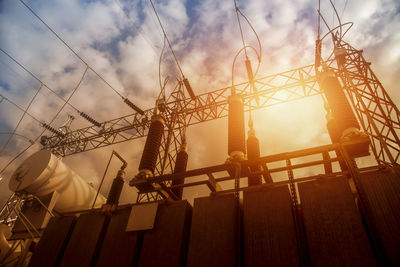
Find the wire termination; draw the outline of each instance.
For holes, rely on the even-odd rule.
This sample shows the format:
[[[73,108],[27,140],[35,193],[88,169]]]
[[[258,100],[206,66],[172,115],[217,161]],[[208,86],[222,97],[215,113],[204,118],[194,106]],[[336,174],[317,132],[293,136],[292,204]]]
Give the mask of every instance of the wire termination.
[[[65,135],[65,134],[58,130],[54,128],[48,124],[44,122],[40,124],[42,125],[41,126],[53,133],[61,137],[64,137]]]

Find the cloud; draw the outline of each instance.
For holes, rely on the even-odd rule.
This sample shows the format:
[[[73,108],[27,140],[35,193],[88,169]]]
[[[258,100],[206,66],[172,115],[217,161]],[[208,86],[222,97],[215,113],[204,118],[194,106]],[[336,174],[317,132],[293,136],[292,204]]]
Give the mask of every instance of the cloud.
[[[148,1],[129,1],[115,0],[93,1],[60,0],[51,2],[33,1],[27,2],[95,70],[122,94],[144,109],[152,108],[159,92],[158,63],[163,42],[162,33]],[[185,1],[172,0],[154,2],[183,71],[197,94],[210,91],[230,85],[233,57],[242,46],[237,20],[232,1]],[[314,45],[317,28],[316,2],[311,0],[271,1],[238,1],[239,7],[248,18],[259,35],[263,48],[259,77],[314,63]],[[0,3],[0,47],[7,51],[50,87],[65,99],[72,93],[84,71],[87,67],[18,2],[6,0]],[[372,67],[395,102],[400,103],[400,95],[396,90],[400,67],[399,33],[400,19],[399,15],[400,5],[399,1],[358,0],[354,1],[336,0],[336,6],[343,21],[352,21],[356,24],[346,37],[346,41],[364,51],[365,58],[373,63]],[[325,127],[324,111],[320,100],[311,99],[272,108],[254,114],[255,125],[264,155],[329,143]],[[88,114],[98,121],[104,121],[132,113],[117,94],[89,69],[80,87],[70,101],[75,108]],[[224,162],[227,156],[227,135],[226,118],[190,127],[188,131],[189,155],[189,168],[203,167]],[[63,159],[84,178],[97,186],[112,149],[116,150],[129,160],[127,179],[132,178],[136,173],[144,141],[141,139],[68,157]],[[0,92],[25,108],[40,84],[22,70],[5,56],[0,54]],[[28,112],[48,123],[64,102],[44,87]],[[0,130],[12,131],[22,113],[8,103],[0,103]],[[162,79],[170,76],[168,91],[172,90],[179,72],[168,46],[162,59],[161,72]],[[0,168],[28,144],[24,138],[15,137],[0,158]],[[76,117],[72,125],[75,130],[91,124],[79,116],[73,108],[67,105],[53,125],[56,128],[66,121],[68,112]],[[27,117],[17,131],[33,139],[43,130],[37,122]],[[338,22],[328,1],[321,1],[321,11],[331,27]],[[245,42],[258,49],[257,39],[248,24],[241,18]],[[245,81],[246,77],[243,53],[235,64],[235,82]],[[124,201],[133,201],[135,196],[131,189],[126,189]],[[106,179],[111,180],[119,166],[115,163]],[[256,55],[249,49],[249,56],[255,69],[257,61]],[[19,161],[4,174],[4,185]],[[0,195],[6,197],[9,192],[2,185]],[[0,135],[0,145],[4,143],[7,136]],[[26,155],[39,149],[37,144]],[[109,183],[101,190],[106,195]],[[302,112],[293,112],[297,108]],[[322,31],[327,32],[324,25]]]

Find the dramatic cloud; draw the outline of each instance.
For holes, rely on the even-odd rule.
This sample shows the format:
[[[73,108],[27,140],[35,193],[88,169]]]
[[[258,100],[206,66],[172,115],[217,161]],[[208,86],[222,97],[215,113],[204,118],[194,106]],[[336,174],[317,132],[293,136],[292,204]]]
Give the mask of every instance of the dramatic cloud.
[[[95,71],[102,75],[117,91],[144,109],[152,108],[159,92],[158,64],[163,42],[163,35],[148,0],[125,1],[120,0],[87,1],[71,0],[51,1],[26,1]],[[231,85],[232,60],[242,46],[233,1],[195,0],[170,0],[154,2],[184,73],[189,79],[196,93],[202,93]],[[247,0],[238,2],[239,7],[252,23],[260,38],[263,49],[259,77],[314,63],[314,47],[317,29],[317,1],[312,0],[269,1]],[[47,85],[65,99],[69,97],[86,69],[85,65],[73,54],[36,18],[18,1],[5,0],[0,2],[0,47],[9,53]],[[400,5],[398,1],[359,0],[355,1],[337,0],[335,5],[343,22],[352,21],[355,25],[346,36],[345,40],[358,49],[363,49],[365,58],[372,63],[372,68],[395,102],[400,104],[400,96],[396,79],[400,73]],[[325,114],[320,96],[298,101],[253,113],[256,132],[260,140],[262,155],[272,154],[330,143],[325,124]],[[80,86],[70,100],[72,106],[100,121],[109,120],[133,112],[122,101],[120,97],[89,69]],[[188,131],[189,157],[189,169],[223,163],[227,156],[227,119],[215,121],[189,127]],[[127,180],[135,176],[145,139],[141,139],[67,157],[63,160],[89,182],[97,187],[112,150],[116,150],[128,160]],[[41,84],[2,53],[0,53],[0,93],[22,107],[26,107]],[[29,110],[30,114],[39,120],[48,123],[65,102],[43,87]],[[13,130],[23,113],[4,99],[0,104],[0,132],[9,132]],[[15,136],[0,156],[0,169],[4,166],[30,143],[24,138]],[[161,70],[162,79],[170,76],[168,91],[173,87],[179,72],[170,52],[167,47],[162,59]],[[4,172],[0,188],[0,203],[11,193],[7,189],[8,179],[20,161],[41,148],[37,143]],[[58,128],[67,120],[68,113],[76,117],[72,124],[73,130],[90,125],[68,104],[51,126]],[[16,132],[34,140],[43,130],[37,121],[27,115]],[[329,26],[338,25],[329,1],[321,1],[321,11]],[[256,37],[247,23],[241,19],[246,44],[258,47]],[[235,65],[235,82],[245,81],[246,75],[242,54]],[[119,161],[113,161],[101,193],[107,194],[111,181],[119,167]],[[133,202],[135,197],[135,189],[125,186],[122,202]],[[188,189],[184,196],[191,198],[202,194],[202,189]],[[0,150],[9,137],[3,133],[0,137]],[[250,50],[249,55],[254,67],[257,61],[255,53]],[[327,32],[324,25],[322,31]]]

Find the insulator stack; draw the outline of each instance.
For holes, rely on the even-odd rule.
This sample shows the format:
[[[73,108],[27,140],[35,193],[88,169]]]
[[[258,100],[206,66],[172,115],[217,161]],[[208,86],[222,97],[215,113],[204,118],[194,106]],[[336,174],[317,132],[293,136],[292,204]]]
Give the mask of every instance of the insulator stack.
[[[196,97],[190,84],[187,78],[185,78],[184,77],[183,82],[192,100],[195,100],[196,98]]]
[[[81,117],[82,117],[94,125],[98,127],[102,126],[101,125],[100,123],[91,117],[87,114],[83,112],[81,112],[79,113]]]
[[[178,153],[176,158],[176,162],[174,170],[174,173],[178,173],[186,171],[188,160],[188,154],[186,150],[186,147],[183,147]],[[173,192],[178,199],[182,199],[183,192],[183,188],[181,186],[180,188],[176,188],[172,189]],[[184,182],[185,178],[183,176],[182,178],[176,179],[173,180],[172,185],[180,185],[184,184]]]
[[[244,158],[245,150],[245,136],[244,113],[244,109],[243,98],[239,95],[231,95],[228,100],[229,105],[228,122],[228,153],[231,158],[242,159]]]
[[[123,175],[124,177],[124,171],[122,170],[120,170],[117,175],[117,176],[113,181],[111,188],[108,195],[106,204],[118,204],[121,193],[123,188],[124,182]]]
[[[318,68],[321,64],[321,58],[322,48],[322,44],[321,40],[316,40],[315,55],[315,68],[318,69]]]
[[[252,68],[250,60],[246,59],[245,62],[247,72],[249,81],[251,83],[253,83],[254,79]]]
[[[124,98],[124,100],[123,100],[125,104],[126,104],[130,107],[137,112],[142,115],[144,115],[144,111],[131,102],[128,98]]]
[[[48,130],[56,135],[61,136],[59,137],[64,137],[65,135],[65,134],[58,130],[57,130],[51,126],[45,123],[42,123],[41,126]]]
[[[340,135],[340,139],[343,138],[346,133],[350,133],[355,131],[359,131],[360,127],[343,90],[337,78],[335,77],[333,72],[324,72],[321,76],[321,86],[323,89],[328,102],[333,114],[338,129],[337,130]]]
[[[150,175],[153,175],[156,165],[157,158],[161,144],[162,137],[164,129],[164,120],[158,115],[153,115],[152,120],[144,148],[141,160],[139,166],[139,172],[146,172]]]
[[[328,71],[323,73],[322,72],[319,82],[324,91],[330,108],[331,108],[335,123],[336,133],[339,137],[340,142],[347,140],[358,139],[363,139],[366,141],[359,144],[346,147],[349,156],[354,157],[369,155],[369,138],[364,134],[360,133],[360,128],[358,122],[339,82],[333,72]]]
[[[247,140],[247,156],[249,161],[253,161],[260,158],[260,151],[259,140],[255,137],[257,136],[249,134],[249,136]],[[250,174],[248,178],[248,186],[251,186],[258,185],[262,184],[261,175],[259,174]],[[255,172],[260,170],[260,166],[259,165],[255,163],[251,163],[250,168],[250,172]]]
[[[343,138],[346,133],[357,131],[360,129],[358,122],[355,116],[340,84],[337,78],[335,77],[333,72],[324,72],[321,76],[321,85],[323,89],[328,102],[333,114],[338,129],[337,130],[340,135],[340,139]]]

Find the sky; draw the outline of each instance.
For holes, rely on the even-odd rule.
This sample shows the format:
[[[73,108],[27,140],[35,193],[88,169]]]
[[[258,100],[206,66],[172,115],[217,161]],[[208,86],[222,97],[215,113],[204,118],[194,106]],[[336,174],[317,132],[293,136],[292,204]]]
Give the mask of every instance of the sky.
[[[160,54],[163,46],[162,33],[148,0],[106,0],[102,1],[57,0],[53,1],[25,1],[29,6],[65,40],[85,61],[123,95],[143,109],[152,108],[160,90],[158,74]],[[189,79],[196,94],[203,93],[231,85],[231,69],[234,56],[242,46],[233,1],[191,0],[153,1],[185,75]],[[317,14],[318,2],[314,0],[282,0],[237,0],[238,6],[251,22],[262,43],[262,60],[258,78],[314,63],[314,46],[317,33]],[[12,56],[64,99],[69,97],[87,67],[39,21],[20,1],[0,0],[0,47]],[[400,104],[400,95],[396,81],[400,73],[400,1],[390,0],[333,0],[342,21],[355,23],[344,39],[357,49],[363,49],[365,58],[372,63],[372,68],[395,103]],[[325,114],[320,96],[318,96],[269,108],[253,114],[255,129],[261,145],[261,155],[268,155],[331,143],[325,127]],[[187,131],[189,155],[188,169],[220,164],[227,159],[227,119],[220,119],[189,127]],[[77,109],[83,111],[100,122],[133,113],[131,109],[122,102],[121,98],[89,70],[70,102]],[[113,148],[128,161],[126,180],[133,178],[136,174],[145,139],[138,139],[133,141],[66,157],[62,160],[88,182],[97,187]],[[0,133],[0,165],[1,169],[16,155],[30,144],[28,139],[34,140],[42,130],[38,121],[26,115],[16,132],[24,137],[14,136],[4,149],[6,141],[24,112],[4,100],[0,104]],[[40,86],[39,82],[0,52],[0,94],[14,102],[25,109]],[[42,88],[27,111],[39,121],[49,122],[64,102],[47,89]],[[9,196],[8,179],[24,158],[41,149],[37,143],[4,171],[0,185],[0,204]],[[171,77],[166,90],[173,88],[179,72],[170,52],[166,50],[161,62],[161,78]],[[77,115],[76,111],[67,105],[52,124],[54,128],[60,127],[67,119],[68,113],[76,116],[71,127],[77,129],[91,125]],[[321,12],[329,25],[338,25],[329,1],[321,0]],[[120,163],[115,160],[111,165],[102,192],[106,196]],[[249,26],[241,19],[246,44],[256,46],[256,39]],[[241,54],[236,65],[237,82],[245,81],[244,59]],[[135,201],[135,189],[125,185],[121,202],[131,202]],[[194,188],[184,191],[184,197],[191,199],[204,194],[206,190]],[[248,53],[255,67],[256,58],[255,53]]]

